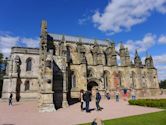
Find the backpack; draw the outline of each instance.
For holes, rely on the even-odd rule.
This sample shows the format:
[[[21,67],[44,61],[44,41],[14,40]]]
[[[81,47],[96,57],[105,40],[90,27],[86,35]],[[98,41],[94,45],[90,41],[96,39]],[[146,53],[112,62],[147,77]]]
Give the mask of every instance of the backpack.
[[[86,95],[87,94],[83,93],[83,101],[86,101]]]

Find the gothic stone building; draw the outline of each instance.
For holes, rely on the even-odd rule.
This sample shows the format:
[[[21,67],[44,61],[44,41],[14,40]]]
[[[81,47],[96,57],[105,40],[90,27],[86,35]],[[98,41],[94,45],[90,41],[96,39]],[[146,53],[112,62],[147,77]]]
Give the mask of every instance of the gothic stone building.
[[[115,44],[112,42],[106,42],[98,40],[95,40],[70,36],[59,35],[50,33],[47,32],[47,25],[46,21],[42,21],[41,29],[40,42],[40,48],[33,48],[13,47],[11,50],[11,55],[8,63],[6,75],[4,78],[3,94],[3,98],[8,98],[10,92],[14,92],[16,95],[22,99],[35,98],[39,99],[39,108],[42,110],[54,110],[53,105],[57,108],[63,107],[69,104],[71,100],[79,97],[79,91],[82,89],[87,90],[91,90],[96,85],[102,94],[105,90],[114,91],[118,88],[133,88],[137,90],[137,96],[145,96],[154,95],[158,94],[159,90],[159,85],[157,73],[157,69],[154,67],[153,60],[151,56],[147,56],[145,60],[145,64],[142,64],[141,59],[136,51],[135,53],[134,62],[131,61],[128,49],[121,43],[119,51],[115,50]],[[120,58],[120,65],[117,64],[117,59],[118,55]]]

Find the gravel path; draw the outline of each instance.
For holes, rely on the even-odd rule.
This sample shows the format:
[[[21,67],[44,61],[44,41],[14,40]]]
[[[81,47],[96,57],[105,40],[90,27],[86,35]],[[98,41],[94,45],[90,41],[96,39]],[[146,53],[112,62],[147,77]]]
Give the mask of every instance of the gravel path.
[[[8,106],[8,102],[0,102],[0,125],[70,125],[84,123],[93,121],[94,118],[98,117],[104,120],[107,119],[117,118],[126,116],[130,116],[135,115],[147,113],[161,111],[161,109],[136,106],[130,106],[126,101],[120,100],[120,102],[115,102],[115,100],[102,100],[100,105],[104,108],[102,111],[98,111],[94,110],[89,113],[84,112],[80,111],[80,103],[75,104],[66,108],[60,109],[55,112],[47,113],[39,113],[37,107],[37,102],[35,101],[27,101],[16,103],[15,102],[13,106]],[[95,108],[95,101],[90,102],[90,108]]]

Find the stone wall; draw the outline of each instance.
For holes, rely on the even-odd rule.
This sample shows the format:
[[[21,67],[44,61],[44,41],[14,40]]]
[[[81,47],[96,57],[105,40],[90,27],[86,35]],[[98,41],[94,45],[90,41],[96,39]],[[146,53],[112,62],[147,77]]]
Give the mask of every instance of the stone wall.
[[[9,93],[11,92],[15,93],[16,91],[16,87],[18,75],[16,67],[16,63],[15,61],[16,57],[19,57],[21,63],[20,64],[20,78],[21,82],[20,89],[20,94],[21,98],[36,98],[38,97],[39,83],[38,85],[39,67],[39,60],[38,49],[26,48],[20,48],[15,47],[13,48],[12,48],[10,60],[9,59],[7,67],[8,69],[8,73],[7,71],[5,78],[4,76],[4,81],[2,98],[7,98],[9,97]],[[26,62],[29,57],[32,61],[32,66],[30,71],[26,71],[27,62]],[[26,82],[29,82],[29,90],[25,90],[25,86]]]
[[[107,49],[107,53],[113,49],[108,47],[113,47],[113,45],[105,45],[107,44],[102,45],[95,43],[79,43],[82,45],[78,49],[79,44],[76,42],[66,41],[63,45],[65,46],[61,47],[60,46],[61,41],[54,40],[54,52],[53,59],[62,72],[66,72],[69,76],[67,69],[64,69],[64,65],[70,68],[70,70],[74,72],[76,77],[76,87],[71,88],[71,97],[75,98],[79,98],[79,91],[82,89],[87,90],[87,86],[89,81],[95,81],[98,85],[99,90],[102,92],[105,90],[115,91],[117,87],[122,87],[129,88],[133,87],[138,90],[138,95],[142,96],[141,95],[141,90],[149,89],[150,92],[146,92],[151,94],[155,93],[152,89],[159,89],[157,71],[155,68],[148,68],[144,65],[141,67],[137,67],[133,65],[110,65],[107,61],[111,61],[112,57],[106,61],[106,56],[104,54]],[[12,48],[10,60],[8,62],[8,71],[6,75],[4,80],[3,93],[3,98],[7,98],[10,91],[15,92],[16,83],[17,75],[15,59],[19,58],[21,62],[20,66],[21,72],[20,70],[21,88],[21,97],[24,98],[34,97],[38,96],[39,86],[39,81],[38,79],[40,75],[39,68],[39,49],[34,48],[23,48],[16,47]],[[67,52],[63,47],[68,47],[70,54],[70,58],[64,62],[65,60],[64,56],[68,55],[62,55],[60,48],[62,48]],[[32,67],[30,71],[26,71],[27,59],[32,59]],[[25,83],[28,79],[30,86],[29,91],[25,91]],[[105,87],[104,80],[104,73],[106,73],[107,77],[108,86]],[[119,55],[119,51],[115,50],[116,59]],[[82,62],[82,56],[85,56],[86,62]],[[67,85],[69,82],[67,76],[66,77],[65,81]],[[89,71],[91,71],[91,76],[88,76]],[[94,59],[95,53],[98,53]],[[125,63],[124,58],[123,59],[123,63]],[[82,53],[86,55],[81,55]]]

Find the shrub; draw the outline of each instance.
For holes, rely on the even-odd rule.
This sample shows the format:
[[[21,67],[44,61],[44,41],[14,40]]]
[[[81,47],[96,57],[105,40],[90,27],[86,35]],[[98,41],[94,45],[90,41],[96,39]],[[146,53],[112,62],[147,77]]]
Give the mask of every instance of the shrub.
[[[136,100],[129,100],[129,104],[131,105],[135,105],[144,106],[151,107],[166,108],[166,99],[138,99]]]

